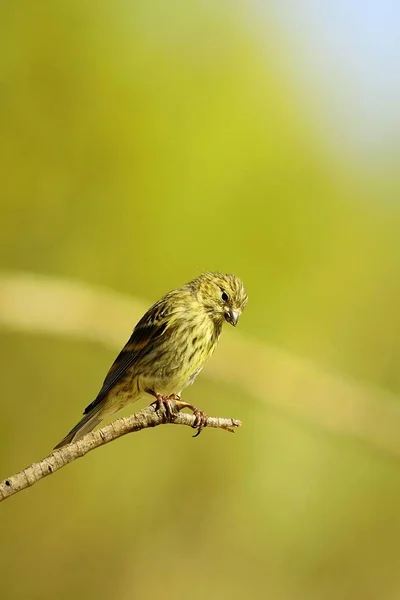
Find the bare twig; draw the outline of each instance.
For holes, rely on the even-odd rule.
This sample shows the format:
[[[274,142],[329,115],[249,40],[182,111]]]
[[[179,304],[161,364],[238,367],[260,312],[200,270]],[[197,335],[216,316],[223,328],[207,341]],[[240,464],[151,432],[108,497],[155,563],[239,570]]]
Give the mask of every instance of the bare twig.
[[[88,434],[81,439],[68,445],[56,450],[40,461],[33,464],[16,474],[0,482],[0,502],[8,497],[29,487],[38,481],[70,463],[76,459],[82,457],[90,451],[129,433],[167,423],[171,423],[193,427],[195,423],[195,415],[179,412],[173,402],[172,404],[173,413],[172,418],[168,418],[164,409],[158,410],[152,405],[125,418],[121,418],[102,428]],[[241,426],[241,421],[229,418],[207,417],[206,427],[219,428],[233,432],[233,428]]]

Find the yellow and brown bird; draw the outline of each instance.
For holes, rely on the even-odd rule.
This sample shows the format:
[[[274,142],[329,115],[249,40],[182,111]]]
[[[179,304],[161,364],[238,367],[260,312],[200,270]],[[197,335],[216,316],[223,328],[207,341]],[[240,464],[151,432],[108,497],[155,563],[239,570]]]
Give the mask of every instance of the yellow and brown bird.
[[[206,415],[189,404],[180,401],[181,391],[193,381],[212,354],[217,344],[225,321],[235,326],[247,302],[247,294],[241,280],[234,275],[215,272],[206,272],[187,284],[168,293],[148,310],[135,327],[131,336],[111,367],[97,396],[85,409],[83,418],[55,448],[61,447],[84,436],[100,423],[104,418],[116,412],[126,405],[137,400],[146,392],[155,398],[160,406],[163,402],[168,409],[168,401],[174,399],[180,408],[188,407],[193,410],[200,431]]]

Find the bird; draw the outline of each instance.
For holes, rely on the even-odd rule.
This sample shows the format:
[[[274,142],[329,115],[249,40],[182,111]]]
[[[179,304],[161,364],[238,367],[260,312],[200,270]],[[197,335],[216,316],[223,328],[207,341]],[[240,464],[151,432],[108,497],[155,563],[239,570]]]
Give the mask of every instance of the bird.
[[[196,417],[193,427],[198,429],[197,436],[206,424],[207,415],[192,405],[181,401],[181,391],[193,382],[215,350],[225,321],[235,327],[248,301],[248,297],[242,281],[236,275],[217,272],[204,272],[188,283],[167,293],[146,312],[136,325],[128,341],[113,363],[96,398],[85,409],[82,418],[54,449],[60,448],[81,438],[93,429],[104,419],[147,394],[155,399],[156,410],[164,406],[167,413],[171,411],[171,400],[179,410],[189,408]]]

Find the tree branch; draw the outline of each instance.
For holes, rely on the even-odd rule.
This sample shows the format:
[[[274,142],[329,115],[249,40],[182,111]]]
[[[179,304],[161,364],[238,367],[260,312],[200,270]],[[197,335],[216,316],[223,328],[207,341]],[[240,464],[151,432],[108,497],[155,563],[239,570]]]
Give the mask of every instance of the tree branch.
[[[0,502],[13,495],[31,486],[38,481],[72,462],[76,459],[82,457],[90,451],[129,433],[163,424],[170,423],[193,427],[195,423],[195,418],[193,414],[179,412],[177,406],[172,402],[173,416],[169,418],[164,409],[156,410],[154,404],[125,418],[121,418],[102,428],[92,432],[77,441],[56,450],[40,461],[32,464],[18,473],[0,482]],[[206,426],[214,428],[220,428],[234,433],[233,428],[241,426],[241,421],[229,418],[207,417]]]

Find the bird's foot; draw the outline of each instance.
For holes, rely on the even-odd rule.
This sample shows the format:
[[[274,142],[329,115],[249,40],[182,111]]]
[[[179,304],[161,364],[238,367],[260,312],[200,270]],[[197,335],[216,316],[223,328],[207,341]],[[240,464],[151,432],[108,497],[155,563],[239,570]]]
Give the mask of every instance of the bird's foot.
[[[206,413],[193,405],[189,403],[183,402],[181,401],[179,395],[174,394],[168,398],[174,400],[179,411],[180,410],[187,408],[192,411],[195,418],[192,428],[197,429],[196,434],[192,437],[197,437],[201,432],[207,424],[208,417]]]
[[[174,395],[169,396],[165,396],[160,394],[154,394],[156,399],[155,406],[155,410],[157,411],[163,408],[165,412],[166,418],[169,422],[173,422],[176,414],[176,405]]]
[[[189,403],[181,401],[179,394],[172,394],[168,396],[148,391],[156,398],[155,405],[155,410],[157,411],[164,408],[166,418],[169,422],[173,422],[177,413],[184,408],[191,410],[195,418],[192,428],[197,429],[196,434],[192,437],[197,437],[207,425],[208,417],[206,413],[193,405]]]
[[[208,416],[205,412],[201,410],[196,407],[189,407],[193,410],[193,414],[195,417],[195,422],[192,427],[197,430],[196,434],[192,437],[197,437],[207,425],[208,417]]]

